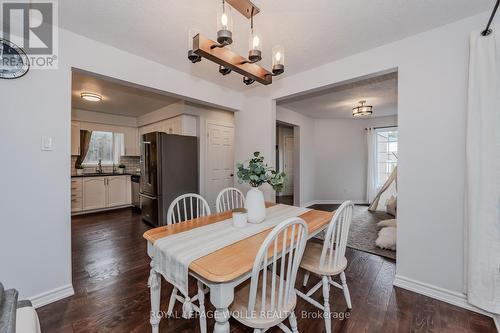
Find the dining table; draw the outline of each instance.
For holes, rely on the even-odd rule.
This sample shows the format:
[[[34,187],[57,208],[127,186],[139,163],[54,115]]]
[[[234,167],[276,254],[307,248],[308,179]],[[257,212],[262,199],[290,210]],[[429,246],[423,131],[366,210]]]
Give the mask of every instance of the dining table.
[[[273,228],[269,228],[256,234],[210,253],[191,262],[189,266],[189,274],[209,288],[210,301],[215,308],[214,317],[215,321],[213,333],[230,333],[230,327],[229,320],[230,316],[229,307],[233,301],[235,288],[250,278],[255,258],[262,243]],[[200,227],[230,219],[232,215],[231,210],[185,221],[180,223],[163,226],[148,230],[143,235],[147,242],[147,251],[151,261],[150,281],[155,281],[150,284],[151,310],[150,321],[154,333],[158,332],[161,316],[157,315],[160,311],[161,279],[161,274],[154,269],[155,262],[153,247],[155,242],[160,239],[172,235],[188,231]],[[316,236],[327,227],[334,213],[311,209],[300,215],[307,225],[309,239]],[[276,204],[266,203],[267,209]]]

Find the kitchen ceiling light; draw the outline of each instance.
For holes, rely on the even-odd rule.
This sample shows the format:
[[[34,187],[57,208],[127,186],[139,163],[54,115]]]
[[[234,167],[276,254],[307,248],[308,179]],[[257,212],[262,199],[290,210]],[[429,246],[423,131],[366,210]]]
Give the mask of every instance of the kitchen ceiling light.
[[[371,116],[373,113],[373,107],[370,105],[363,105],[367,102],[364,100],[360,101],[359,102],[359,106],[353,108],[352,111],[353,117],[357,118],[360,117],[364,117]]]
[[[102,101],[102,96],[98,94],[94,93],[86,92],[82,92],[80,95],[82,96],[80,97],[88,101],[94,102],[98,102]]]
[[[199,62],[201,58],[205,58],[219,65],[219,72],[223,75],[227,75],[233,71],[242,75],[244,84],[249,85],[256,81],[262,84],[267,85],[272,83],[272,77],[282,74],[285,70],[284,65],[284,50],[283,46],[278,46],[273,48],[272,71],[269,71],[256,64],[262,59],[262,36],[258,34],[254,26],[254,16],[261,11],[249,0],[222,0],[221,6],[218,7],[217,16],[217,41],[211,40],[200,33],[193,35],[193,30],[189,30],[188,59],[193,63]],[[229,49],[227,46],[233,43],[232,24],[232,8],[235,9],[245,17],[250,20],[250,33],[248,59]]]

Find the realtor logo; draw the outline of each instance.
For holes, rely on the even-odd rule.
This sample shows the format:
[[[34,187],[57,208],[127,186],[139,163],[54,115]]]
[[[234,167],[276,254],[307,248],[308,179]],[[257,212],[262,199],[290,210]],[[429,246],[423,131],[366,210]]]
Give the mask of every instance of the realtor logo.
[[[57,27],[57,3],[49,0],[41,1],[30,1],[1,1],[2,34],[2,38],[7,39],[24,50],[29,59],[31,68],[46,69],[57,69],[57,63],[58,40]]]

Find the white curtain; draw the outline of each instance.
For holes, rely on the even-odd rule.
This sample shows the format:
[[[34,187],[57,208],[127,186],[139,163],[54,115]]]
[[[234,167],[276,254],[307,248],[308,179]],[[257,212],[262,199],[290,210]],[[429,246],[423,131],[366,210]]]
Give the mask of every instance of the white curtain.
[[[490,312],[500,314],[500,158],[500,39],[497,35],[500,31],[500,26],[493,27],[493,33],[487,37],[481,36],[480,31],[476,31],[471,34],[470,47],[469,82],[467,121],[466,160],[466,196],[467,248],[467,289],[468,299],[471,304]]]
[[[367,159],[367,197],[368,203],[372,203],[378,192],[376,179],[377,177],[377,153],[376,130],[372,128],[366,128],[367,150],[368,154]]]

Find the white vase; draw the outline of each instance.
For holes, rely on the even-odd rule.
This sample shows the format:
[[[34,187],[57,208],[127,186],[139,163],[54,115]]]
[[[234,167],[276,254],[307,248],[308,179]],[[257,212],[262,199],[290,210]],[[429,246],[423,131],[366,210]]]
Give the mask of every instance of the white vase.
[[[265,220],[266,215],[266,211],[264,197],[263,193],[257,187],[252,187],[247,193],[246,197],[245,206],[248,212],[248,223],[260,223]]]

